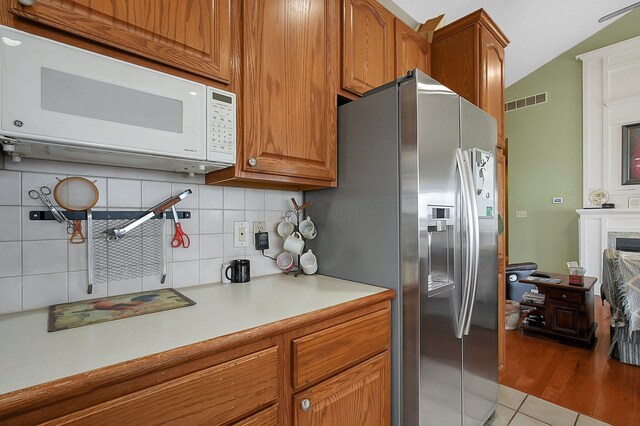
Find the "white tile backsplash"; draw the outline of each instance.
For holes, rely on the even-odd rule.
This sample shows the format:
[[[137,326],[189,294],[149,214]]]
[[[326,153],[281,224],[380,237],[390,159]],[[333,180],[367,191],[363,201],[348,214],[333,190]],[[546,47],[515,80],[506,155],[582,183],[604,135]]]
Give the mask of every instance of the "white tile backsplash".
[[[64,303],[68,302],[68,274],[66,273],[45,274],[24,276],[22,280],[23,302],[23,309],[33,309],[55,304]]]
[[[194,261],[180,262],[173,262],[173,287],[176,288],[185,287],[195,285],[195,283],[200,283],[199,270],[200,272],[199,264],[199,260]]]
[[[223,248],[224,238],[222,234],[210,234],[208,235],[200,235],[200,259],[222,258],[224,256],[224,252]]]
[[[234,247],[234,234],[224,234],[224,240],[223,244],[224,248],[224,258],[233,257],[245,257],[246,253],[245,247]]]
[[[22,207],[22,211],[21,215],[22,221],[22,240],[55,240],[66,239],[71,236],[67,232],[68,223],[60,223],[54,220],[30,220],[29,213],[32,210],[39,210],[38,208],[32,207]],[[85,225],[83,222],[83,235],[85,235]],[[45,206],[43,210],[47,210]]]
[[[249,221],[252,241],[252,222],[265,219],[269,231],[270,249],[266,252],[275,257],[282,250],[282,240],[274,230],[283,217],[286,197],[294,196],[301,202],[301,193],[286,191],[221,187],[204,185],[202,175],[192,178],[178,174],[112,167],[87,165],[27,159],[18,166],[0,172],[0,217],[4,218],[0,225],[0,314],[42,307],[53,304],[163,288],[181,287],[220,282],[220,269],[224,260],[247,258],[251,259],[251,273],[253,277],[280,272],[273,260],[264,257],[252,247],[233,247],[233,221]],[[87,295],[87,244],[69,244],[65,225],[52,221],[30,221],[28,215],[31,210],[48,210],[40,201],[29,199],[27,191],[47,184],[53,192],[58,180],[68,176],[82,176],[97,183],[100,193],[100,199],[94,210],[138,210],[145,209],[188,188],[192,190],[192,194],[176,206],[178,211],[191,211],[191,219],[181,220],[183,228],[191,238],[191,248],[171,248],[170,243],[174,234],[174,222],[168,219],[166,227],[167,278],[162,284],[158,275],[94,285],[92,295]],[[86,221],[83,221],[83,232],[86,237]],[[287,200],[286,210],[291,208]]]
[[[194,234],[189,234],[190,241],[190,245],[186,248],[181,246],[176,248],[171,247],[172,257],[173,262],[181,262],[185,261],[198,260],[200,257],[200,235]]]
[[[204,185],[199,187],[199,209],[223,209],[223,187],[209,186]]]
[[[107,286],[102,284],[93,286],[91,295],[87,293],[88,287],[88,271],[84,270],[82,271],[77,271],[69,272],[68,276],[69,284],[69,300],[74,301],[87,300],[99,298],[107,296]]]
[[[281,211],[283,203],[282,202],[282,191],[278,190],[268,190],[265,194],[265,210],[272,210]]]
[[[108,205],[110,210],[117,210],[117,208],[140,208],[142,201],[142,188],[141,181],[137,180],[119,179],[109,178],[107,183]]]
[[[221,282],[221,278],[222,274],[221,270],[223,262],[223,258],[216,258],[212,259],[201,259],[199,263],[200,271],[200,280],[201,284]]]
[[[245,209],[245,198],[244,200],[245,193],[245,188],[227,187],[223,187],[223,199],[224,209]]]
[[[142,181],[142,206],[145,210],[153,207],[168,198],[172,197],[172,188],[171,183],[167,182],[147,181]]]
[[[234,222],[239,221],[245,221],[245,210],[224,210],[223,227],[224,233],[234,233]]]
[[[21,205],[21,173],[13,171],[0,170],[0,205],[4,205],[17,206]]]
[[[191,189],[192,193],[185,198],[177,205],[176,204],[176,209],[198,209],[199,201],[199,185],[180,183],[172,183],[171,188],[171,195],[176,196],[188,189]]]
[[[21,238],[21,207],[17,206],[0,206],[0,241],[19,241]]]
[[[57,206],[53,193],[55,187],[59,181],[67,177],[67,174],[58,174],[38,173],[24,172],[21,177],[22,185],[22,206],[39,206],[45,209],[45,206],[39,198],[34,199],[29,196],[29,190],[36,190],[40,193],[41,187],[46,186],[51,190],[51,194],[48,195],[49,200],[53,205]]]
[[[245,190],[245,208],[248,210],[265,210],[265,190],[249,188]]]
[[[8,278],[0,278],[0,314],[20,311],[22,307],[22,277],[10,277]]]
[[[66,240],[44,240],[42,241],[23,241],[22,246],[22,263],[23,273],[25,276],[30,275],[51,273],[68,272],[67,255],[67,244]]]
[[[200,234],[212,234],[223,233],[223,210],[211,210],[207,209],[205,210],[201,209],[199,212],[199,226]]]
[[[22,276],[22,243],[18,240],[13,242],[0,242],[0,278],[7,277]]]

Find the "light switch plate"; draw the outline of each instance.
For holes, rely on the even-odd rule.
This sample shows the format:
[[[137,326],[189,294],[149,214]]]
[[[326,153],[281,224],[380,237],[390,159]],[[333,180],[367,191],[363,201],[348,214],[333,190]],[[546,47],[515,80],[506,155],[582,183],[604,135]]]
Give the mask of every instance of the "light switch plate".
[[[527,216],[527,211],[516,211],[516,218],[526,218]]]
[[[234,222],[234,247],[246,247],[250,246],[253,238],[253,234],[250,234],[250,222],[241,222],[237,221],[239,222]]]

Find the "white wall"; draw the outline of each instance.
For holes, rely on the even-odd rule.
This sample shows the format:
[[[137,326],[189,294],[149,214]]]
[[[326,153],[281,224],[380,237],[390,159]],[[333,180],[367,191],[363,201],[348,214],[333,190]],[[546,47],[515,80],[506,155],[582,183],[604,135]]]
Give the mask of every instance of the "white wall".
[[[0,170],[0,314],[43,307],[53,304],[168,287],[181,287],[219,282],[222,262],[241,257],[251,259],[251,277],[280,272],[274,261],[266,258],[253,248],[233,248],[233,221],[244,221],[266,220],[270,235],[270,256],[280,252],[283,240],[274,231],[286,211],[291,209],[290,197],[301,201],[301,193],[281,191],[208,186],[203,184],[203,177],[190,178],[183,174],[113,167],[25,159],[22,164],[6,163],[6,170]],[[144,210],[189,187],[194,193],[178,205],[178,210],[190,210],[192,219],[182,221],[184,229],[191,237],[191,247],[175,249],[168,247],[168,276],[163,286],[156,277],[148,277],[94,286],[93,295],[87,295],[87,244],[75,245],[69,243],[65,226],[53,221],[30,221],[27,214],[32,210],[47,210],[38,200],[33,200],[26,194],[29,190],[46,185],[53,189],[58,181],[68,176],[82,176],[95,181],[100,191],[100,199],[94,210]],[[172,223],[169,235],[174,235]]]
[[[591,191],[603,188],[610,194],[610,202],[616,203],[616,208],[629,208],[629,198],[640,197],[640,185],[621,185],[622,165],[622,126],[640,122],[640,36],[578,56],[583,62],[583,108],[584,112],[583,129],[583,207],[592,207],[587,198]]]

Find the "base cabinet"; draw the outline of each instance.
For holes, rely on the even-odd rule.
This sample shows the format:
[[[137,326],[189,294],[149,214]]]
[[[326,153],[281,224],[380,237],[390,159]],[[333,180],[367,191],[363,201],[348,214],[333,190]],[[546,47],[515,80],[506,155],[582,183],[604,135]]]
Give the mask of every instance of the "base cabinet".
[[[309,389],[294,396],[293,408],[294,412],[294,426],[310,426],[314,425],[333,426],[349,425],[356,426],[385,426],[390,424],[389,400],[383,396],[390,394],[389,385],[390,353],[387,351],[379,355]]]
[[[308,314],[304,320],[286,320],[276,326],[266,325],[267,330],[260,338],[260,328],[223,337],[40,385],[0,396],[0,424],[4,426],[47,423],[51,425],[188,424],[263,426],[291,424],[316,425],[388,425],[390,420],[390,302],[393,292],[389,292],[371,304],[327,314]]]

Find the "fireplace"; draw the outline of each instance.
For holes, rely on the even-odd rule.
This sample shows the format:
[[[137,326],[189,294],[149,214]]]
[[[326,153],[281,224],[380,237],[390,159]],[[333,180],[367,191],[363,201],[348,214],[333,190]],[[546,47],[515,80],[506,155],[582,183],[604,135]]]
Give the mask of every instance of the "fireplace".
[[[579,226],[580,256],[579,264],[587,269],[587,275],[596,277],[598,281],[594,292],[599,295],[599,289],[602,278],[602,253],[605,248],[614,248],[619,250],[640,252],[640,209],[617,209],[581,209],[577,211],[580,216]],[[575,259],[566,259],[570,261]]]
[[[614,248],[617,250],[633,252],[640,252],[640,232],[608,232],[608,248]]]

